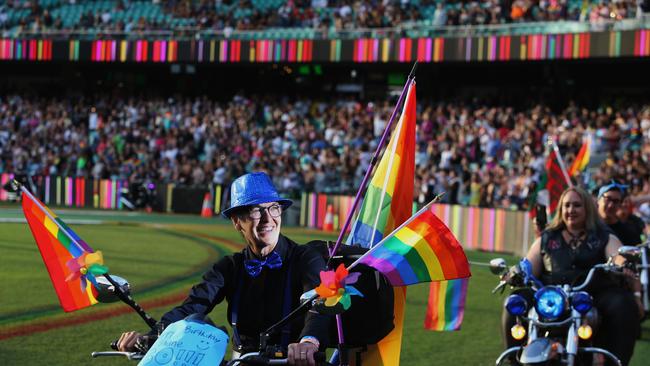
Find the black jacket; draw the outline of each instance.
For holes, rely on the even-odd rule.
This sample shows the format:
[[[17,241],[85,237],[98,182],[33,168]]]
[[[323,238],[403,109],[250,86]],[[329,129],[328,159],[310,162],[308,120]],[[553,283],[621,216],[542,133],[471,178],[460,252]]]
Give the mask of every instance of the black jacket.
[[[608,225],[614,234],[621,242],[624,245],[634,246],[642,243],[642,237],[645,228],[645,224],[642,219],[637,216],[632,214],[626,222],[619,221],[614,224]]]
[[[320,282],[319,272],[327,267],[324,260],[319,253],[307,246],[297,244],[281,234],[274,250],[279,254],[283,262],[282,267],[275,269],[264,268],[258,277],[254,278],[245,273],[243,266],[244,260],[255,258],[248,247],[237,253],[221,258],[203,277],[203,281],[193,287],[185,301],[179,306],[166,313],[160,321],[165,326],[194,313],[206,314],[225,299],[228,303],[228,320],[231,324],[233,311],[232,304],[236,290],[239,286],[239,306],[237,328],[245,346],[256,347],[259,342],[259,334],[278,321],[283,317],[284,294],[289,266],[291,266],[290,288],[291,310],[298,308],[300,294],[316,287]],[[304,336],[313,336],[319,339],[322,349],[327,341],[329,317],[309,311],[305,316],[300,317],[291,324],[290,342],[297,342]],[[280,344],[280,335],[271,338],[271,344]]]
[[[607,261],[606,248],[609,238],[610,232],[608,228],[603,226],[599,226],[594,230],[588,232],[584,243],[575,249],[571,248],[562,236],[562,230],[547,230],[542,233],[541,250],[543,264],[541,280],[546,285],[551,284],[555,285],[566,284],[576,285],[584,281],[588,272],[593,266]],[[619,281],[612,281],[611,276],[604,276],[598,273],[596,278],[588,288],[592,291],[615,285]]]

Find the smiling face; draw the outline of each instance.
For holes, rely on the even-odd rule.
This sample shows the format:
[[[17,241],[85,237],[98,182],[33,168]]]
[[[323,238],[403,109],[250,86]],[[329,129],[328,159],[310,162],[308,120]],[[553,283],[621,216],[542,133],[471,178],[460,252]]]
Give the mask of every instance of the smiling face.
[[[574,191],[570,191],[565,194],[561,203],[562,217],[563,220],[568,229],[575,230],[581,230],[585,228],[586,214],[584,203],[580,195]]]
[[[277,213],[279,202],[268,202],[245,210],[240,214],[231,216],[231,219],[236,230],[240,232],[247,243],[256,255],[260,256],[264,256],[270,253],[277,243],[279,237],[281,225],[281,215],[273,217],[272,213]],[[282,209],[279,206],[280,214]]]
[[[208,340],[200,340],[199,343],[196,344],[197,349],[204,351],[208,349],[212,346],[212,342]]]
[[[598,213],[602,220],[609,224],[613,224],[618,221],[617,212],[621,205],[623,197],[620,191],[616,190],[611,190],[601,195],[601,196],[598,200]]]

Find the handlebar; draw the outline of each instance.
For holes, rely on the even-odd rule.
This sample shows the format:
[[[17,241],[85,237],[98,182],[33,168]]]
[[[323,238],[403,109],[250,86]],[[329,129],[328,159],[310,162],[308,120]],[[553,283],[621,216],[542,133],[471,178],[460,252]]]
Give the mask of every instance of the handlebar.
[[[503,292],[503,290],[507,285],[507,281],[503,280],[502,279],[499,283],[492,291],[493,294],[500,290]]]
[[[617,274],[622,273],[622,267],[617,265],[609,264],[597,264],[592,267],[583,283],[577,286],[572,287],[572,291],[579,291],[585,288],[591,281],[596,271],[600,269],[608,272]]]
[[[583,289],[588,286],[597,270],[603,270],[607,272],[618,274],[622,274],[622,267],[620,266],[609,263],[603,264],[598,264],[592,267],[589,271],[585,279],[581,285],[574,286],[570,289],[573,291],[579,291]],[[492,293],[495,293],[500,290],[503,292],[503,289],[509,284],[513,281],[501,280],[497,286],[492,290]],[[533,282],[528,283],[523,285],[530,286],[536,290],[538,289]]]
[[[262,355],[258,352],[252,352],[243,355],[236,359],[230,360],[227,364],[227,366],[241,365],[256,365],[260,366],[275,365],[284,365],[288,364],[288,358],[276,359],[271,359]],[[144,357],[144,353],[136,352],[104,351],[106,352],[91,352],[91,358],[106,357],[115,357],[113,356],[125,357],[129,360],[140,360]],[[334,366],[334,365],[326,361],[326,356],[325,352],[316,352],[314,355],[314,359],[318,365],[329,366]]]
[[[288,358],[276,359],[270,359],[259,352],[250,352],[252,353],[247,353],[238,358],[231,360],[227,364],[227,366],[244,365],[256,365],[260,366],[273,365],[284,365],[288,364]],[[315,364],[327,366],[329,365],[334,366],[326,361],[326,356],[325,352],[315,352],[314,355]]]
[[[105,352],[93,352],[91,353],[91,357],[95,358],[100,357],[117,356],[121,356],[125,357],[129,360],[141,360],[144,356],[145,355],[139,352],[127,352],[111,351],[107,351]]]
[[[276,365],[287,364],[288,360],[286,358],[282,359],[270,359],[266,357],[260,355],[259,352],[243,354],[240,358],[234,359],[228,362],[227,366],[244,364],[247,365],[263,365],[261,366],[270,365]]]

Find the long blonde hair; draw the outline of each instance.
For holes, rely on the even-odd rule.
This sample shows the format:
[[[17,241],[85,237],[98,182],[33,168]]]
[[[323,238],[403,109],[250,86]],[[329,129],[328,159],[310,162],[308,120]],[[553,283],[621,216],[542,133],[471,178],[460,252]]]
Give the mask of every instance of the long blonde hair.
[[[555,215],[547,228],[549,230],[560,230],[566,228],[566,226],[563,220],[563,201],[566,195],[570,192],[574,192],[579,195],[585,210],[585,231],[591,231],[600,226],[595,203],[591,195],[581,188],[573,186],[566,189],[560,196],[556,210]]]

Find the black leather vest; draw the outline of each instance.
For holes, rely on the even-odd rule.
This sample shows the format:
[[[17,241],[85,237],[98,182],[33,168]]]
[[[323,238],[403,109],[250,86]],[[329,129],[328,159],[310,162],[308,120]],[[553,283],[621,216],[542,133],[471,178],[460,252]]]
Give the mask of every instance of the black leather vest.
[[[541,279],[544,284],[551,284],[555,285],[566,284],[579,284],[584,280],[589,270],[596,264],[603,263],[607,261],[605,249],[609,238],[609,232],[602,228],[587,233],[586,241],[574,249],[565,241],[562,235],[562,230],[544,231],[542,235],[541,246],[541,251],[543,263],[542,277]]]

